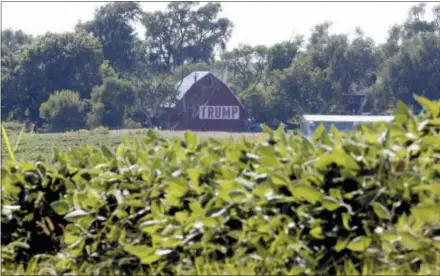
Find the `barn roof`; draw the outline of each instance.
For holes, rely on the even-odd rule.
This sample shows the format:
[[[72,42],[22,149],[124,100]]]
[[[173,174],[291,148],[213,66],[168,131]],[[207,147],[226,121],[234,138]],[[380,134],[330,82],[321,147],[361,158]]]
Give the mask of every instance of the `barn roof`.
[[[237,97],[230,89],[228,85],[227,85],[208,71],[194,71],[188,75],[176,84],[175,87],[177,90],[177,94],[176,98],[179,102],[180,101],[192,86],[203,78],[209,74],[210,74],[225,85],[233,96],[234,96],[238,103],[244,108],[243,104],[241,102]],[[163,105],[166,107],[173,107],[176,105],[173,103],[171,104],[167,103]]]
[[[180,81],[176,84],[176,89],[177,87],[178,91],[177,99],[180,100],[183,98],[186,93],[192,86],[194,84],[204,77],[210,73],[209,71],[194,71]]]

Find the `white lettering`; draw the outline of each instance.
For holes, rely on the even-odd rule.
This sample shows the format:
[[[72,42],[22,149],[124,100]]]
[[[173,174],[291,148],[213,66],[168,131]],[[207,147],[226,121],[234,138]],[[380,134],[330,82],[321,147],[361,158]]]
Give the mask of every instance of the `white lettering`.
[[[199,107],[199,119],[208,120],[216,119],[219,120],[238,120],[240,117],[240,110],[239,106],[206,106],[204,105]]]
[[[222,107],[220,106],[216,106],[215,109],[215,119],[219,119],[222,117],[221,110],[222,112]]]
[[[205,117],[205,114],[206,106],[201,106],[200,109],[200,114],[201,112],[200,116],[202,117]]]
[[[232,116],[233,118],[237,115],[239,114],[239,107],[238,106],[234,106],[233,108],[232,106]],[[238,115],[237,117],[239,117]]]

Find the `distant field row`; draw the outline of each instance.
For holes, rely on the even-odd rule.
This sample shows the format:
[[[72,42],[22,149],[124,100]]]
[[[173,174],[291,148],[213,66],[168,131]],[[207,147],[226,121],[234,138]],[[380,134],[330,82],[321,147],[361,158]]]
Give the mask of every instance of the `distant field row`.
[[[146,135],[147,129],[140,129],[136,130],[111,130],[109,134],[101,133],[62,133],[40,134],[35,134],[25,133],[20,141],[19,145],[15,153],[17,159],[29,161],[44,160],[52,153],[54,147],[64,150],[85,144],[98,146],[105,145],[111,148],[115,147],[120,143],[124,137],[133,138],[140,138]],[[239,133],[217,132],[195,132],[202,139],[206,138],[229,139],[237,140],[243,137],[254,140],[261,134],[257,133]],[[9,127],[7,130],[10,142],[14,148],[18,137],[19,129]],[[183,138],[185,131],[159,131],[163,137],[176,137]],[[2,145],[2,160],[7,158],[7,151],[3,142]]]

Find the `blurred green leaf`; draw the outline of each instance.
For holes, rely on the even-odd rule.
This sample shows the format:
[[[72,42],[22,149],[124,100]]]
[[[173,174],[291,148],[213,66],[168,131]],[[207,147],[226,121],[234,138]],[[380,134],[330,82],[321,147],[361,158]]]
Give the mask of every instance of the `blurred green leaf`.
[[[169,180],[168,183],[167,193],[177,198],[181,198],[182,197],[187,193],[188,189],[187,183],[186,183],[182,181]]]
[[[424,97],[420,96],[414,95],[414,97],[418,103],[434,117],[438,116],[440,113],[440,108],[436,103],[436,102],[430,100]]]
[[[343,213],[342,215],[342,219],[344,228],[348,231],[349,231],[353,228],[351,228],[349,223],[350,217],[348,213]]]
[[[81,218],[89,215],[89,213],[82,210],[76,210],[69,213],[64,216],[64,219],[68,220],[72,220]]]
[[[425,223],[438,223],[440,220],[440,214],[439,209],[440,211],[440,206],[432,205],[428,206],[417,206],[412,208],[411,212],[412,214],[416,219],[421,221]]]
[[[191,183],[197,187],[199,187],[200,186],[199,179],[201,172],[199,168],[191,168],[187,170],[188,175],[191,181]]]
[[[401,238],[400,243],[406,248],[410,250],[416,250],[420,248],[420,244],[419,241],[410,234],[408,233],[403,233],[402,235],[401,233]]]
[[[69,245],[75,244],[75,243],[82,237],[78,236],[68,233],[67,232],[64,236],[64,242]]]
[[[322,227],[318,226],[311,229],[310,233],[312,236],[313,237],[317,239],[323,239],[326,237],[323,234],[323,232]]]
[[[315,142],[317,142],[326,132],[325,128],[323,124],[320,124],[316,129],[312,137],[312,140]]]
[[[103,145],[102,144],[101,149],[103,154],[106,158],[110,159],[114,158],[114,156],[112,152],[107,146]]]
[[[139,258],[142,264],[148,265],[153,263],[161,258],[161,256],[156,254],[156,251],[152,248],[147,246],[137,245],[139,246],[133,245],[125,245],[124,248],[125,251]]]
[[[155,220],[149,220],[151,221],[146,221],[140,224],[139,228],[144,232],[147,233],[152,234],[156,233],[156,231],[162,227],[162,225],[163,221]]]
[[[198,138],[197,137],[194,133],[190,131],[186,131],[184,134],[186,144],[189,149],[194,150],[197,146],[198,142]]]
[[[313,204],[321,200],[322,195],[320,191],[316,188],[309,185],[297,185],[293,186],[290,186],[289,189],[294,196],[301,199],[304,199]]]
[[[350,241],[348,245],[347,244],[347,248],[353,251],[360,251],[358,252],[364,251],[369,247],[371,242],[371,238],[364,236],[359,236]]]
[[[336,200],[330,197],[324,196],[326,197],[323,197],[321,202],[324,207],[325,208],[330,211],[333,211],[339,208],[340,207],[340,203]]]
[[[69,204],[64,200],[59,200],[51,203],[50,205],[55,212],[59,215],[65,215],[69,212],[70,208]]]
[[[175,215],[176,219],[181,223],[184,223],[188,218],[188,214],[184,211],[180,211],[182,212],[177,212]]]
[[[412,190],[417,192],[418,191],[426,191],[430,192],[434,195],[436,196],[440,196],[440,184],[431,184],[427,185],[423,185],[412,187]]]
[[[373,202],[372,205],[374,211],[377,216],[381,219],[391,219],[391,215],[387,208],[378,202]]]
[[[336,252],[339,252],[346,248],[349,243],[349,238],[339,238],[336,245],[335,244],[335,248]]]

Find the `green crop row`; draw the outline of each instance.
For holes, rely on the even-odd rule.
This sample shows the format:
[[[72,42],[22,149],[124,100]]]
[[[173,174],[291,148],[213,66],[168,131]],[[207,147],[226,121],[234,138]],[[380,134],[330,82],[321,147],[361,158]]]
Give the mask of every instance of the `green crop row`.
[[[53,153],[53,148],[58,148],[64,150],[86,144],[98,147],[103,145],[107,146],[113,152],[122,141],[124,137],[136,138],[137,139],[144,137],[149,129],[133,130],[128,130],[116,131],[108,133],[105,128],[100,128],[93,130],[82,130],[63,133],[38,133],[40,134],[33,133],[27,128],[22,133],[23,123],[15,122],[2,122],[13,148],[16,148],[14,155],[17,160],[24,160],[28,162],[42,161],[46,163],[50,160]],[[213,138],[225,140],[239,140],[242,136],[253,141],[260,134],[256,133],[243,133],[211,132],[198,132],[197,135],[203,140],[209,138]],[[159,131],[160,137],[171,137],[184,138],[184,131]],[[4,143],[2,143],[1,161],[9,159],[7,148]]]
[[[320,126],[311,139],[299,135],[287,136],[281,129],[273,130],[266,128],[259,140],[221,141],[213,139],[202,140],[191,132],[186,132],[184,139],[164,139],[152,130],[141,139],[126,140],[113,151],[104,146],[100,148],[84,145],[65,152],[56,150],[49,164],[16,162],[10,149],[11,158],[2,164],[2,273],[35,274],[257,274],[422,274],[440,274],[440,103],[417,97],[426,111],[416,117],[402,102],[398,105],[393,122],[359,126],[356,131],[342,133],[333,128],[329,134]]]

